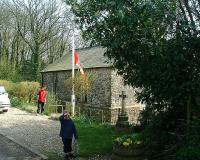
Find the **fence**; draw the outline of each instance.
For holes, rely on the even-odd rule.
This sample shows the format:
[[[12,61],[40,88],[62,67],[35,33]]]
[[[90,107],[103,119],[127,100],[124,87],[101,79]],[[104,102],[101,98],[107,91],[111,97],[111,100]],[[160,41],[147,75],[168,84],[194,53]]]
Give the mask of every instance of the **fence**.
[[[109,110],[102,109],[98,108],[91,108],[83,106],[84,107],[77,106],[76,109],[76,115],[80,117],[81,116],[83,115],[88,117],[89,118],[93,119],[102,123],[109,122]]]
[[[121,112],[121,108],[119,107],[113,108],[103,107],[101,108],[93,107],[85,105],[77,104],[75,107],[75,115],[81,117],[81,116],[85,116],[87,118],[103,123],[107,122],[113,124],[114,124],[117,122],[118,118],[118,116]],[[140,111],[141,113],[141,108],[140,106],[136,106],[134,107],[130,107],[126,109],[129,118],[129,122],[132,123],[137,124],[138,122],[138,118]],[[72,106],[69,102],[65,102],[65,104],[50,105],[54,107],[55,113],[62,113],[64,109],[65,110],[72,111]]]
[[[110,122],[110,110],[109,108],[105,108],[101,109],[101,108],[88,107],[80,105],[76,105],[75,110],[75,115],[79,117],[82,116],[87,116],[85,117],[90,118],[97,121],[102,122],[100,123]],[[53,107],[53,111],[56,113],[61,113],[65,110],[72,111],[72,105],[67,102],[64,103],[66,104],[61,104],[49,105],[49,107]]]

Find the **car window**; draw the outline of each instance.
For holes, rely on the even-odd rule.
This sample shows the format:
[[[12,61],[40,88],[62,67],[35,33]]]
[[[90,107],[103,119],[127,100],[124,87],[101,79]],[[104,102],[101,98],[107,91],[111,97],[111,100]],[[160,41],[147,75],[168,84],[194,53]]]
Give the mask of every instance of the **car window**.
[[[0,86],[0,93],[5,93],[6,92],[4,87]]]

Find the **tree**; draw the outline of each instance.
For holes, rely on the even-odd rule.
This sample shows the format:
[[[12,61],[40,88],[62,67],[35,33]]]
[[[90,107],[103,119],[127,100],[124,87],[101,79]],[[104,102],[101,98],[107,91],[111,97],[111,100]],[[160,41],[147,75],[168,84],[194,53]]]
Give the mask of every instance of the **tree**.
[[[17,29],[20,35],[29,47],[32,53],[31,56],[32,67],[32,71],[33,79],[37,79],[40,67],[40,61],[39,63],[40,58],[42,55],[48,48],[46,48],[45,42],[58,34],[59,30],[57,27],[57,30],[53,30],[55,26],[57,26],[58,21],[59,23],[60,18],[59,11],[58,13],[59,8],[58,4],[53,0],[46,2],[40,0],[28,1],[27,3],[24,1],[13,0],[14,8],[15,6],[16,10],[12,12],[16,19]]]
[[[16,73],[21,77],[26,80],[39,80],[40,76],[39,71],[41,71],[48,63],[52,63],[59,58],[70,49],[71,40],[72,34],[72,14],[66,6],[66,4],[61,0],[45,0],[47,1],[39,0],[12,0],[8,1],[4,0],[0,2],[0,59],[5,59],[12,69],[16,70]],[[80,36],[76,36],[76,47],[80,47],[85,45],[83,41]],[[16,82],[18,80],[21,78],[17,78]]]
[[[64,15],[64,10],[66,14],[68,9],[64,9],[61,4],[61,1],[51,0],[46,1],[38,0],[27,0],[29,1],[21,0],[12,0],[11,2],[5,1],[3,2],[11,14],[13,19],[14,28],[19,38],[22,39],[26,46],[21,54],[24,56],[20,59],[24,61],[22,67],[25,71],[33,73],[28,77],[33,80],[37,80],[39,75],[39,71],[44,67],[42,66],[43,62],[51,63],[56,59],[63,55],[64,52],[67,47],[66,43],[69,38],[68,33],[72,31],[68,28],[71,20],[68,17],[69,13]],[[26,68],[27,62],[31,67],[31,71]],[[17,38],[15,38],[16,42],[19,42]]]
[[[74,82],[74,89],[76,97],[80,99],[83,96],[87,94],[91,90],[91,86],[94,79],[94,75],[88,72],[83,75],[82,75],[79,73],[77,73],[74,77],[74,79],[71,78],[73,77],[68,78],[64,83],[66,88],[71,89],[72,87],[72,79]]]
[[[179,118],[187,119],[187,131],[189,132],[191,113],[195,108],[199,110],[200,102],[200,53],[199,36],[200,32],[199,25],[200,13],[200,2],[195,0],[180,0],[176,1],[172,0],[149,0],[145,1],[141,0],[132,0],[128,1],[122,0],[117,1],[109,0],[89,0],[91,1],[84,0],[80,1],[76,0],[70,0],[66,2],[72,6],[72,10],[76,16],[76,21],[83,33],[83,36],[94,43],[99,44],[107,49],[105,55],[114,61],[114,67],[118,68],[118,73],[122,75],[126,83],[142,89],[138,96],[138,100],[147,103],[147,109],[152,111],[151,120],[161,114],[168,115],[172,117],[166,124],[166,131],[168,131],[173,122],[177,122]]]

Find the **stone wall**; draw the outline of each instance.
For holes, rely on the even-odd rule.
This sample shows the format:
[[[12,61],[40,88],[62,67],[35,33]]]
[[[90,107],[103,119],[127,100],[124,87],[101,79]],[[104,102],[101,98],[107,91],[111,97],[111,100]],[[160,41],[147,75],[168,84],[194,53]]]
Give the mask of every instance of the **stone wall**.
[[[121,105],[122,98],[119,97],[120,94],[121,96],[122,91],[125,91],[127,97],[126,100],[126,106],[133,106],[137,104],[136,102],[135,95],[135,90],[131,87],[127,85],[125,87],[123,80],[124,79],[120,76],[116,74],[118,73],[114,70],[112,70],[111,75],[111,108],[120,107],[121,107],[122,103]]]
[[[126,101],[126,110],[129,117],[130,123],[137,123],[137,118],[139,114],[140,110],[142,110],[143,106],[135,102],[135,91],[132,87],[128,86],[124,86],[123,80],[121,76],[117,75],[116,71],[110,68],[95,68],[91,69],[85,70],[85,72],[89,72],[93,75],[94,79],[92,83],[91,91],[87,95],[87,102],[82,102],[86,105],[80,111],[88,116],[97,117],[103,121],[109,122],[113,124],[117,123],[118,115],[120,114],[122,98],[119,97],[122,91],[125,91],[127,96]],[[48,91],[52,91],[55,92],[58,98],[63,101],[71,101],[71,90],[67,90],[64,86],[64,81],[70,77],[71,77],[71,71],[61,71],[57,72],[51,72],[43,73],[43,82],[46,87]],[[79,103],[82,101],[77,101],[75,102]],[[101,119],[103,115],[103,120]]]
[[[88,106],[84,106],[80,107],[81,106],[76,106],[76,114],[79,115],[85,115],[87,117],[93,118],[99,121],[100,122],[108,122],[112,124],[116,124],[117,120],[118,120],[118,116],[121,112],[121,108],[100,108]],[[127,116],[128,114],[130,124],[138,124],[138,117],[141,110],[142,112],[143,108],[141,105],[135,105],[135,106],[127,108],[126,107]]]
[[[88,94],[88,102],[87,102],[90,106],[95,107],[105,107],[109,108],[111,105],[111,70],[110,68],[94,68],[96,69],[92,69],[89,71],[93,74],[94,78],[92,85],[92,89],[91,90]]]
[[[144,108],[140,106],[136,106],[127,108],[126,107],[126,111],[129,119],[128,120],[130,124],[138,124],[138,120],[139,114],[142,110]],[[111,110],[111,116],[110,123],[112,124],[116,124],[117,120],[118,120],[118,116],[121,112],[121,108],[114,108],[112,109]]]
[[[71,101],[71,90],[67,90],[65,86],[64,88],[64,81],[70,77],[71,77],[71,72],[69,71],[60,71],[58,72],[51,72],[43,73],[43,83],[49,92],[54,92],[57,96],[57,98],[63,101]]]
[[[109,68],[96,68],[87,70],[89,72],[93,75],[94,79],[92,83],[91,91],[87,94],[87,102],[82,102],[88,104],[93,107],[105,107],[109,108],[111,105],[111,98],[110,100],[111,92],[111,85],[110,87],[111,81],[111,76],[110,78],[111,73],[111,69]],[[67,90],[64,86],[64,81],[70,77],[71,77],[71,71],[60,71],[58,72],[51,72],[43,73],[43,84],[46,86],[47,90],[56,93],[56,94],[58,98],[59,99],[63,101],[71,101],[71,90]],[[80,103],[81,100],[77,101]]]
[[[85,115],[87,117],[93,118],[99,122],[105,123],[103,122],[109,122],[110,124],[111,120],[111,113],[109,108],[98,108],[87,106],[82,106],[84,107],[77,106],[75,110],[76,110],[76,114],[79,115]]]
[[[143,109],[144,105],[136,103],[135,90],[137,90],[132,87],[127,85],[124,85],[124,82],[122,77],[117,74],[116,70],[113,70],[111,73],[111,112],[111,123],[115,124],[118,118],[118,116],[121,112],[122,102],[122,98],[118,96],[121,95],[122,91],[125,91],[126,96],[125,101],[126,111],[129,118],[129,122],[131,123],[135,123],[136,125],[140,111]]]

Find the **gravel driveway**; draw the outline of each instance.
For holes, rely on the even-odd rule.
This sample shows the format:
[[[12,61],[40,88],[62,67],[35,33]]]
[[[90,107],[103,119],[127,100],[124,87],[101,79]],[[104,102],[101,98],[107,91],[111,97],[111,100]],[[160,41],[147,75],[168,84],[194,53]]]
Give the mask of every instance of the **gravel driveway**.
[[[35,113],[29,113],[25,111],[20,110],[16,108],[11,108],[7,113],[1,114],[0,115],[0,133],[6,135],[27,146],[37,150],[42,153],[43,152],[54,152],[60,155],[62,155],[62,146],[61,140],[59,136],[60,127],[60,123],[61,122],[48,119],[48,116],[42,115],[38,115],[37,117]],[[107,155],[107,156],[96,155],[94,156],[86,159],[90,160],[109,160],[112,158],[111,157]],[[86,160],[84,159],[86,158],[76,158],[76,160]]]
[[[16,108],[11,108],[7,113],[1,114],[0,115],[0,133],[2,133],[11,137],[25,145],[29,147],[29,146],[36,149],[41,152],[45,151],[46,152],[54,152],[58,153],[62,152],[62,144],[59,136],[59,132],[60,126],[59,121],[50,120],[49,121],[48,116],[42,115],[36,116],[36,114],[28,113],[26,111],[22,111]]]

